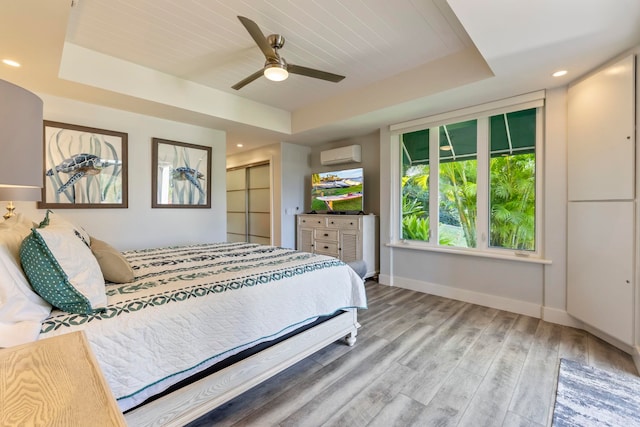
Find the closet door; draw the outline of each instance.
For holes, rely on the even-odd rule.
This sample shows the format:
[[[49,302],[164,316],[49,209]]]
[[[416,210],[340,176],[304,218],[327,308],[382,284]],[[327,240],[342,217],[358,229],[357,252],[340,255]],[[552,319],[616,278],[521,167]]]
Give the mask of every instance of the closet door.
[[[248,216],[248,242],[257,243],[269,245],[271,242],[271,212],[270,165],[266,164],[248,168],[248,208],[247,212]]]
[[[271,244],[271,183],[270,164],[266,163],[235,168],[227,170],[227,242],[248,242],[264,244]]]
[[[630,345],[634,344],[634,288],[636,232],[635,227],[635,83],[635,56],[629,56],[569,88],[568,93],[568,169],[567,290],[567,312],[576,318],[618,340]]]
[[[226,175],[227,193],[227,241],[232,242],[247,242],[247,206],[246,193],[247,189],[246,174],[246,170],[242,168],[240,169],[228,170]]]
[[[632,200],[635,196],[634,176],[635,165],[634,128],[635,118],[634,71],[635,57],[631,55],[569,88],[568,95],[568,196],[570,201],[593,200]]]
[[[618,202],[582,202],[570,203],[568,209],[568,268],[567,311],[573,316],[623,342],[629,344],[633,343],[633,320],[634,294],[633,290],[634,240],[634,209],[632,200]]]

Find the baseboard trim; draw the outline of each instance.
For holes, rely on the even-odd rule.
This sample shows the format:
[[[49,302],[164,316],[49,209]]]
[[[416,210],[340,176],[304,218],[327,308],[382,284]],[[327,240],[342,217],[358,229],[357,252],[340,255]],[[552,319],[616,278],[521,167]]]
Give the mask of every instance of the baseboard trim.
[[[542,319],[549,322],[562,325],[579,329],[584,329],[585,325],[580,321],[569,315],[565,310],[542,306]]]
[[[381,284],[389,286],[393,286],[393,277],[389,275],[385,274],[379,274],[378,279],[378,283]]]
[[[640,374],[640,349],[638,346],[634,346],[633,351],[631,354],[632,357],[637,370]]]
[[[526,302],[498,296],[447,286],[411,279],[396,277],[393,278],[394,286],[462,301],[533,317],[537,318],[541,318],[541,306],[538,304]]]

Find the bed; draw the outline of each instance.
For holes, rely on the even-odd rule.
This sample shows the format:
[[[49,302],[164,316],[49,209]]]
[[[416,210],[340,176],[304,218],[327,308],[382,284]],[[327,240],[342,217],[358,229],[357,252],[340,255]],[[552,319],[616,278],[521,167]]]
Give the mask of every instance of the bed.
[[[345,338],[350,346],[354,344],[358,326],[356,309],[367,308],[363,280],[348,266],[335,258],[276,247],[245,243],[219,243],[169,247],[123,252],[135,275],[131,283],[106,283],[106,309],[87,314],[75,314],[55,308],[42,323],[39,339],[81,330],[85,332],[105,376],[129,425],[184,425],[338,339]],[[193,382],[188,379],[230,358],[245,353],[259,345],[267,348]],[[166,393],[176,383],[188,385]]]
[[[92,237],[83,229],[48,211],[39,224],[19,215],[0,223],[0,348],[77,331],[86,335],[106,379],[129,425],[184,425],[329,344],[343,338],[353,346],[357,332],[357,309],[367,307],[363,281],[352,268],[335,258],[276,247],[245,243],[203,244],[119,252],[106,243]]]

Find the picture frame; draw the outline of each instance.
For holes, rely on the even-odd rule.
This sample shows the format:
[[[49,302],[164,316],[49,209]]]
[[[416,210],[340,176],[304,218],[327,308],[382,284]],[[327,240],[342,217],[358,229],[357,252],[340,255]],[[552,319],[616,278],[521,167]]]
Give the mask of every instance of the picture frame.
[[[152,137],[152,208],[211,208],[211,202],[212,148],[210,147]]]
[[[128,133],[45,120],[43,124],[43,136],[44,162],[42,199],[38,204],[38,208],[128,208]]]

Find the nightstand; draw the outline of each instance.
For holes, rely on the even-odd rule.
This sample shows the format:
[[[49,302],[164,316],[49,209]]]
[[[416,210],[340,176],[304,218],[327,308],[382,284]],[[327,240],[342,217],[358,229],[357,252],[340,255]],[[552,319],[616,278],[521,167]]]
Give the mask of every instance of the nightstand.
[[[91,350],[88,342],[83,332],[75,332],[18,346],[0,350],[0,425],[57,426],[127,426],[125,421]]]

